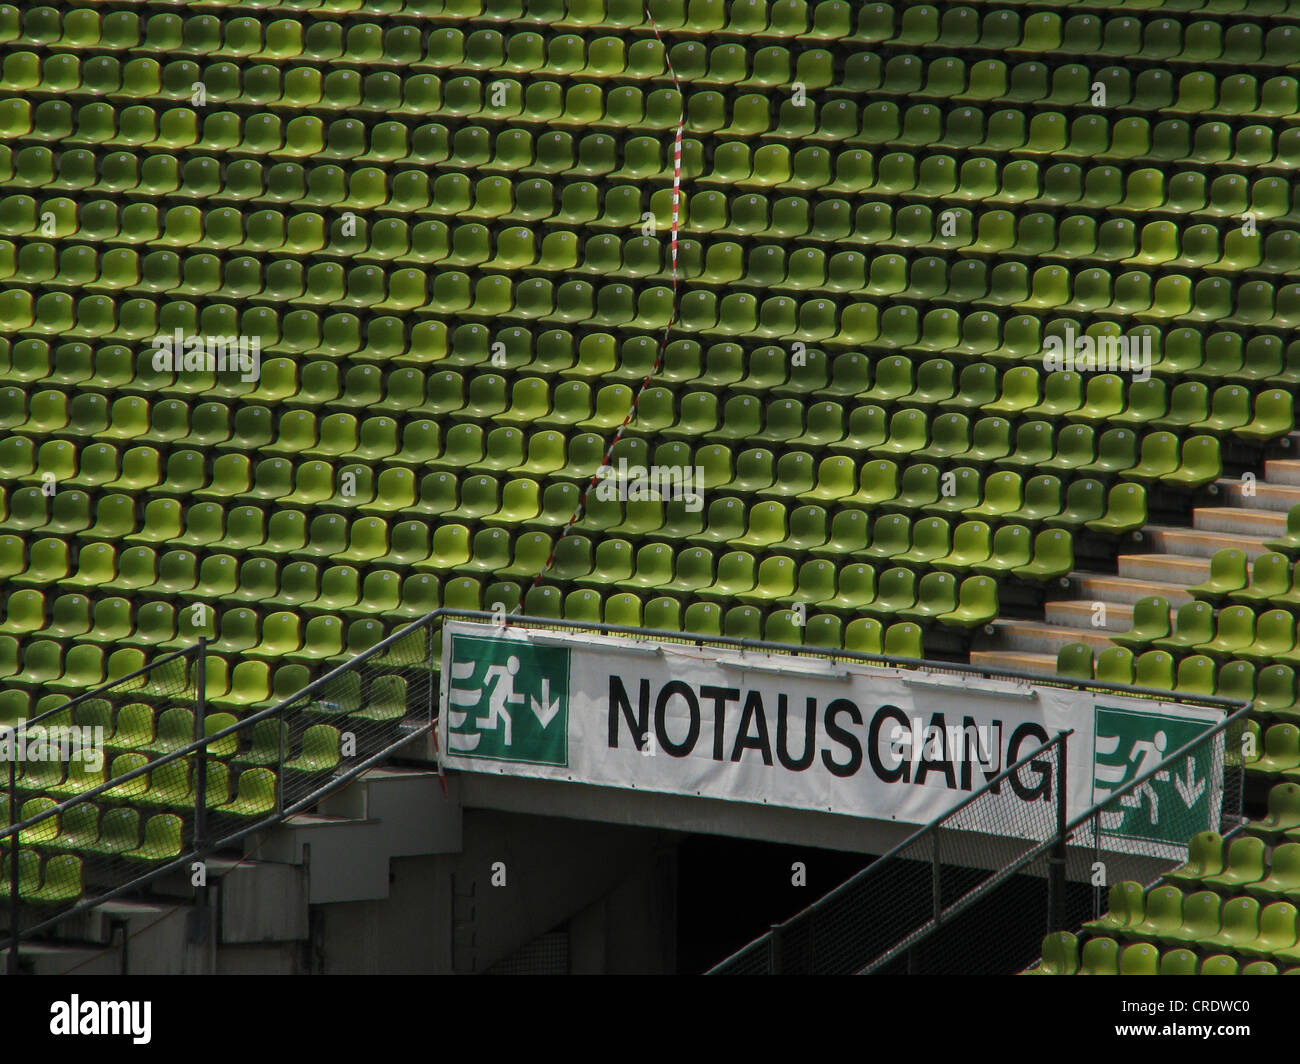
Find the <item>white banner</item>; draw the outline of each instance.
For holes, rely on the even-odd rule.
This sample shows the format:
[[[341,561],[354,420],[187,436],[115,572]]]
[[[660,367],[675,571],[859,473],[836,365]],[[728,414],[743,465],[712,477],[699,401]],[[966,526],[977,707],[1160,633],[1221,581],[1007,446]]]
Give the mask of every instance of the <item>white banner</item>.
[[[439,744],[447,767],[822,811],[919,825],[928,823],[1051,738],[1068,730],[1067,811],[1072,819],[1223,719],[1220,711],[1165,702],[982,678],[958,672],[894,669],[860,664],[575,633],[448,621],[444,636]],[[1222,793],[1222,741],[1147,787],[1104,827],[1117,838],[1183,843],[1195,830],[1217,825]],[[1053,758],[1029,763],[1000,787],[1000,802],[980,802],[982,827],[1006,834],[1016,822],[1054,825],[1056,775]],[[1049,803],[1048,809],[1026,818],[1024,804]]]

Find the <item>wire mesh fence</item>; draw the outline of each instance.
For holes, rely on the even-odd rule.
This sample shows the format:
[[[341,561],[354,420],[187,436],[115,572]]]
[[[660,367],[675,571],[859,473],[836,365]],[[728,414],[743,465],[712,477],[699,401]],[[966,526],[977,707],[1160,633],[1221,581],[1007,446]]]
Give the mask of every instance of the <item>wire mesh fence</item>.
[[[167,756],[193,743],[197,733],[195,709],[204,678],[200,666],[201,646],[170,654],[104,686],[71,698],[56,693],[37,700],[35,716],[6,727],[0,747],[0,770],[5,783],[6,823],[11,827],[0,842],[4,854],[3,889],[9,898],[11,930],[17,902],[26,917],[38,919],[137,873],[170,849],[178,853],[181,836],[192,827],[192,810],[185,807],[187,762]],[[163,764],[152,776],[138,771],[156,757]]]
[[[1216,831],[1227,838],[1245,823],[1246,750],[1254,738],[1247,709],[1228,716],[1219,726],[1172,751],[1154,769],[1121,788],[1067,827],[1073,862],[1087,865],[1078,870],[1085,889],[1070,890],[1064,907],[1041,931],[1075,930],[1084,922],[1098,918],[1106,909],[1109,885],[1128,880],[1152,886],[1162,875],[1186,859],[1186,841],[1199,832]],[[1037,957],[1038,941],[1026,960]]]
[[[381,652],[323,677],[280,705],[274,718],[259,722],[259,730],[253,738],[261,754],[275,770],[278,782],[277,811],[291,810],[319,788],[320,775],[368,760],[408,740],[415,731],[432,723],[437,686],[434,671],[436,642],[440,639],[440,623],[430,622],[416,624],[382,647]]]
[[[945,912],[960,899],[1054,836],[1063,821],[1050,786],[1044,794],[1048,800],[1022,801],[1007,794],[1012,788],[1027,795],[1042,787],[1042,779],[1059,780],[1067,748],[1067,733],[1052,739],[1010,766],[957,806],[903,842],[825,898],[713,969],[713,974],[738,974],[771,971],[787,974],[850,974],[892,955],[942,921]]]
[[[489,620],[490,612],[438,609],[314,680],[308,661],[266,702],[243,704],[231,699],[220,659],[207,656],[205,644],[170,655],[96,690],[68,699],[57,693],[38,700],[34,716],[0,732],[0,788],[8,807],[0,837],[0,887],[9,901],[10,941],[34,935],[72,914],[144,884],[304,808],[435,726],[443,620]],[[1049,880],[1034,870],[1063,822],[1063,810],[1050,800],[1008,802],[997,792],[1002,785],[1029,793],[1061,770],[1065,740],[1058,737],[1009,768],[942,818],[807,911],[723,963],[719,971],[857,971],[875,962],[892,964],[937,927],[1002,876]],[[589,631],[932,670],[962,676],[1030,678],[1015,672],[759,641],[516,616],[511,625]],[[1225,819],[1240,815],[1244,712],[1231,736],[1220,729],[1217,750],[1224,766],[1215,794],[1221,794]],[[17,744],[57,725],[69,728],[57,759],[38,761]],[[1097,813],[1095,825],[1071,825],[1074,851],[1110,847],[1115,828]],[[1114,874],[1130,875],[1126,861],[1151,861],[1173,847],[1162,840],[1153,853],[1121,847]],[[1164,692],[1032,677],[1034,683],[1165,697]],[[1094,912],[1103,893],[1085,892]],[[1053,912],[1061,905],[1058,889],[1049,898]]]
[[[1075,927],[1100,914],[1107,884],[1128,879],[1149,883],[1185,859],[1187,839],[1204,829],[1229,834],[1242,823],[1249,712],[1248,706],[1201,730],[1190,740],[1139,765],[1138,773],[1102,793],[1094,782],[1094,805],[1072,821],[1065,820],[1064,775],[1070,732],[1055,738],[822,899],[715,967],[710,974],[817,973],[999,974],[1021,970],[1032,962],[1044,932]],[[1008,804],[998,798],[1003,786],[1023,787],[1031,794],[1046,778],[1057,782],[1050,800]]]
[[[8,942],[20,942],[75,913],[142,885],[310,805],[415,738],[432,731],[437,687],[435,673],[442,618],[440,611],[412,623],[369,650],[313,680],[309,664],[290,674],[292,692],[265,705],[238,706],[208,700],[210,662],[205,643],[150,663],[136,673],[52,707],[0,733],[0,772],[8,771],[6,827],[0,834],[3,869],[0,885],[8,902]],[[9,949],[11,971],[18,951]]]

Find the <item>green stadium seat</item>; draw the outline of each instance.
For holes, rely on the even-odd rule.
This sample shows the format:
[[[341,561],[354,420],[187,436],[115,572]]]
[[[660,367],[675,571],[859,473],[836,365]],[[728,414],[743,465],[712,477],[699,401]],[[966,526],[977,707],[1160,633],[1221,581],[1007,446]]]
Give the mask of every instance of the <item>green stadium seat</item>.
[[[1076,974],[1083,975],[1114,975],[1119,974],[1120,949],[1115,940],[1103,937],[1090,938],[1084,943],[1081,953],[1080,965]]]
[[[1193,951],[1181,948],[1168,951],[1162,954],[1160,962],[1159,975],[1193,975],[1198,974],[1199,959]]]
[[[1084,923],[1083,928],[1087,932],[1102,935],[1114,934],[1123,935],[1128,929],[1141,925],[1144,917],[1144,896],[1141,884],[1131,881],[1124,881],[1111,886],[1108,895],[1108,905],[1107,912],[1097,919]]]
[[[1239,962],[1234,958],[1226,954],[1219,954],[1203,959],[1198,975],[1234,975],[1239,974]]]
[[[1300,730],[1293,725],[1284,723],[1274,725],[1268,728],[1264,735],[1264,747],[1262,755],[1252,764],[1252,770],[1270,775],[1280,775],[1300,767]]]
[[[1203,876],[1200,881],[1205,886],[1232,892],[1248,883],[1256,882],[1265,876],[1265,845],[1259,838],[1248,836],[1233,840],[1228,849],[1224,870],[1216,875]]]
[[[1079,965],[1079,953],[1078,942],[1074,935],[1064,932],[1054,932],[1044,938],[1041,949],[1041,961],[1039,965],[1023,974],[1072,975],[1077,972]]]
[[[1164,874],[1164,878],[1182,887],[1197,886],[1204,877],[1221,874],[1224,869],[1224,852],[1223,839],[1217,832],[1207,831],[1196,834],[1189,840],[1188,859],[1183,865]]]

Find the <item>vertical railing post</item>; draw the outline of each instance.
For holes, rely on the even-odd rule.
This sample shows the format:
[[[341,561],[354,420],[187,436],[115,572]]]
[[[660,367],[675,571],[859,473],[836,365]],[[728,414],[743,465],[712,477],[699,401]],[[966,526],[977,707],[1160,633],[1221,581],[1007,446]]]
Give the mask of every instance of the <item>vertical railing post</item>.
[[[1094,856],[1093,867],[1094,871],[1101,863],[1101,811],[1099,807],[1092,819],[1092,828],[1094,843]],[[1101,915],[1101,901],[1103,889],[1098,883],[1095,874],[1089,878],[1093,885],[1093,894],[1092,919],[1098,919]]]
[[[206,801],[208,748],[206,742],[199,750],[195,778],[195,816],[193,834],[193,847],[196,852],[200,852],[206,842]],[[197,671],[194,739],[197,743],[206,737],[206,681],[207,641],[206,636],[200,636],[197,650],[196,665]]]
[[[437,654],[434,654],[433,632],[435,625],[431,619],[428,625],[428,644],[429,674],[428,678],[429,688],[429,714],[425,721],[426,725],[432,725],[434,713],[438,700],[438,661]],[[439,737],[435,733],[433,741],[436,745]]]
[[[278,748],[276,782],[276,813],[282,813],[285,807],[284,794],[284,768],[286,757],[286,707],[282,703],[277,712],[277,742]]]
[[[941,920],[942,907],[941,866],[938,842],[939,828],[931,832],[932,844],[932,859],[931,863],[933,920],[936,928]]]
[[[1067,797],[1067,766],[1068,736],[1061,734],[1057,740],[1056,818],[1055,841],[1049,861],[1049,924],[1051,930],[1063,929],[1065,925],[1065,904],[1067,857],[1068,853],[1066,830],[1068,822]]]
[[[10,837],[10,882],[9,903],[10,945],[7,963],[8,975],[17,975],[19,968],[19,832],[14,832]],[[9,752],[8,771],[9,827],[13,827],[20,819],[17,812],[17,757],[16,744],[12,744]],[[11,731],[12,736],[16,729]]]
[[[207,830],[206,803],[208,744],[202,741],[206,738],[206,690],[207,638],[201,635],[195,653],[195,694],[194,741],[204,743],[198,748],[195,775],[195,812],[192,839],[192,851],[197,861],[203,862]],[[210,896],[205,874],[202,882],[194,887],[194,905],[189,917],[189,941],[194,944],[208,943],[211,925]]]
[[[774,924],[770,926],[768,949],[768,975],[782,975],[783,967],[783,947],[780,924]]]

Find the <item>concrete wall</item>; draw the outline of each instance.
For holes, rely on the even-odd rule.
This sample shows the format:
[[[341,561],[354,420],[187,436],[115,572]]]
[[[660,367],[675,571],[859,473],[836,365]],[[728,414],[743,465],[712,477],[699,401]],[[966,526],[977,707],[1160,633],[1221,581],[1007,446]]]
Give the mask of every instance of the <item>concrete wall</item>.
[[[480,810],[465,810],[463,853],[399,858],[392,860],[388,899],[313,906],[319,970],[326,973],[393,973],[482,972],[537,937],[574,918],[570,937],[573,966],[583,971],[672,969],[674,887],[671,874],[672,837],[656,830]]]

